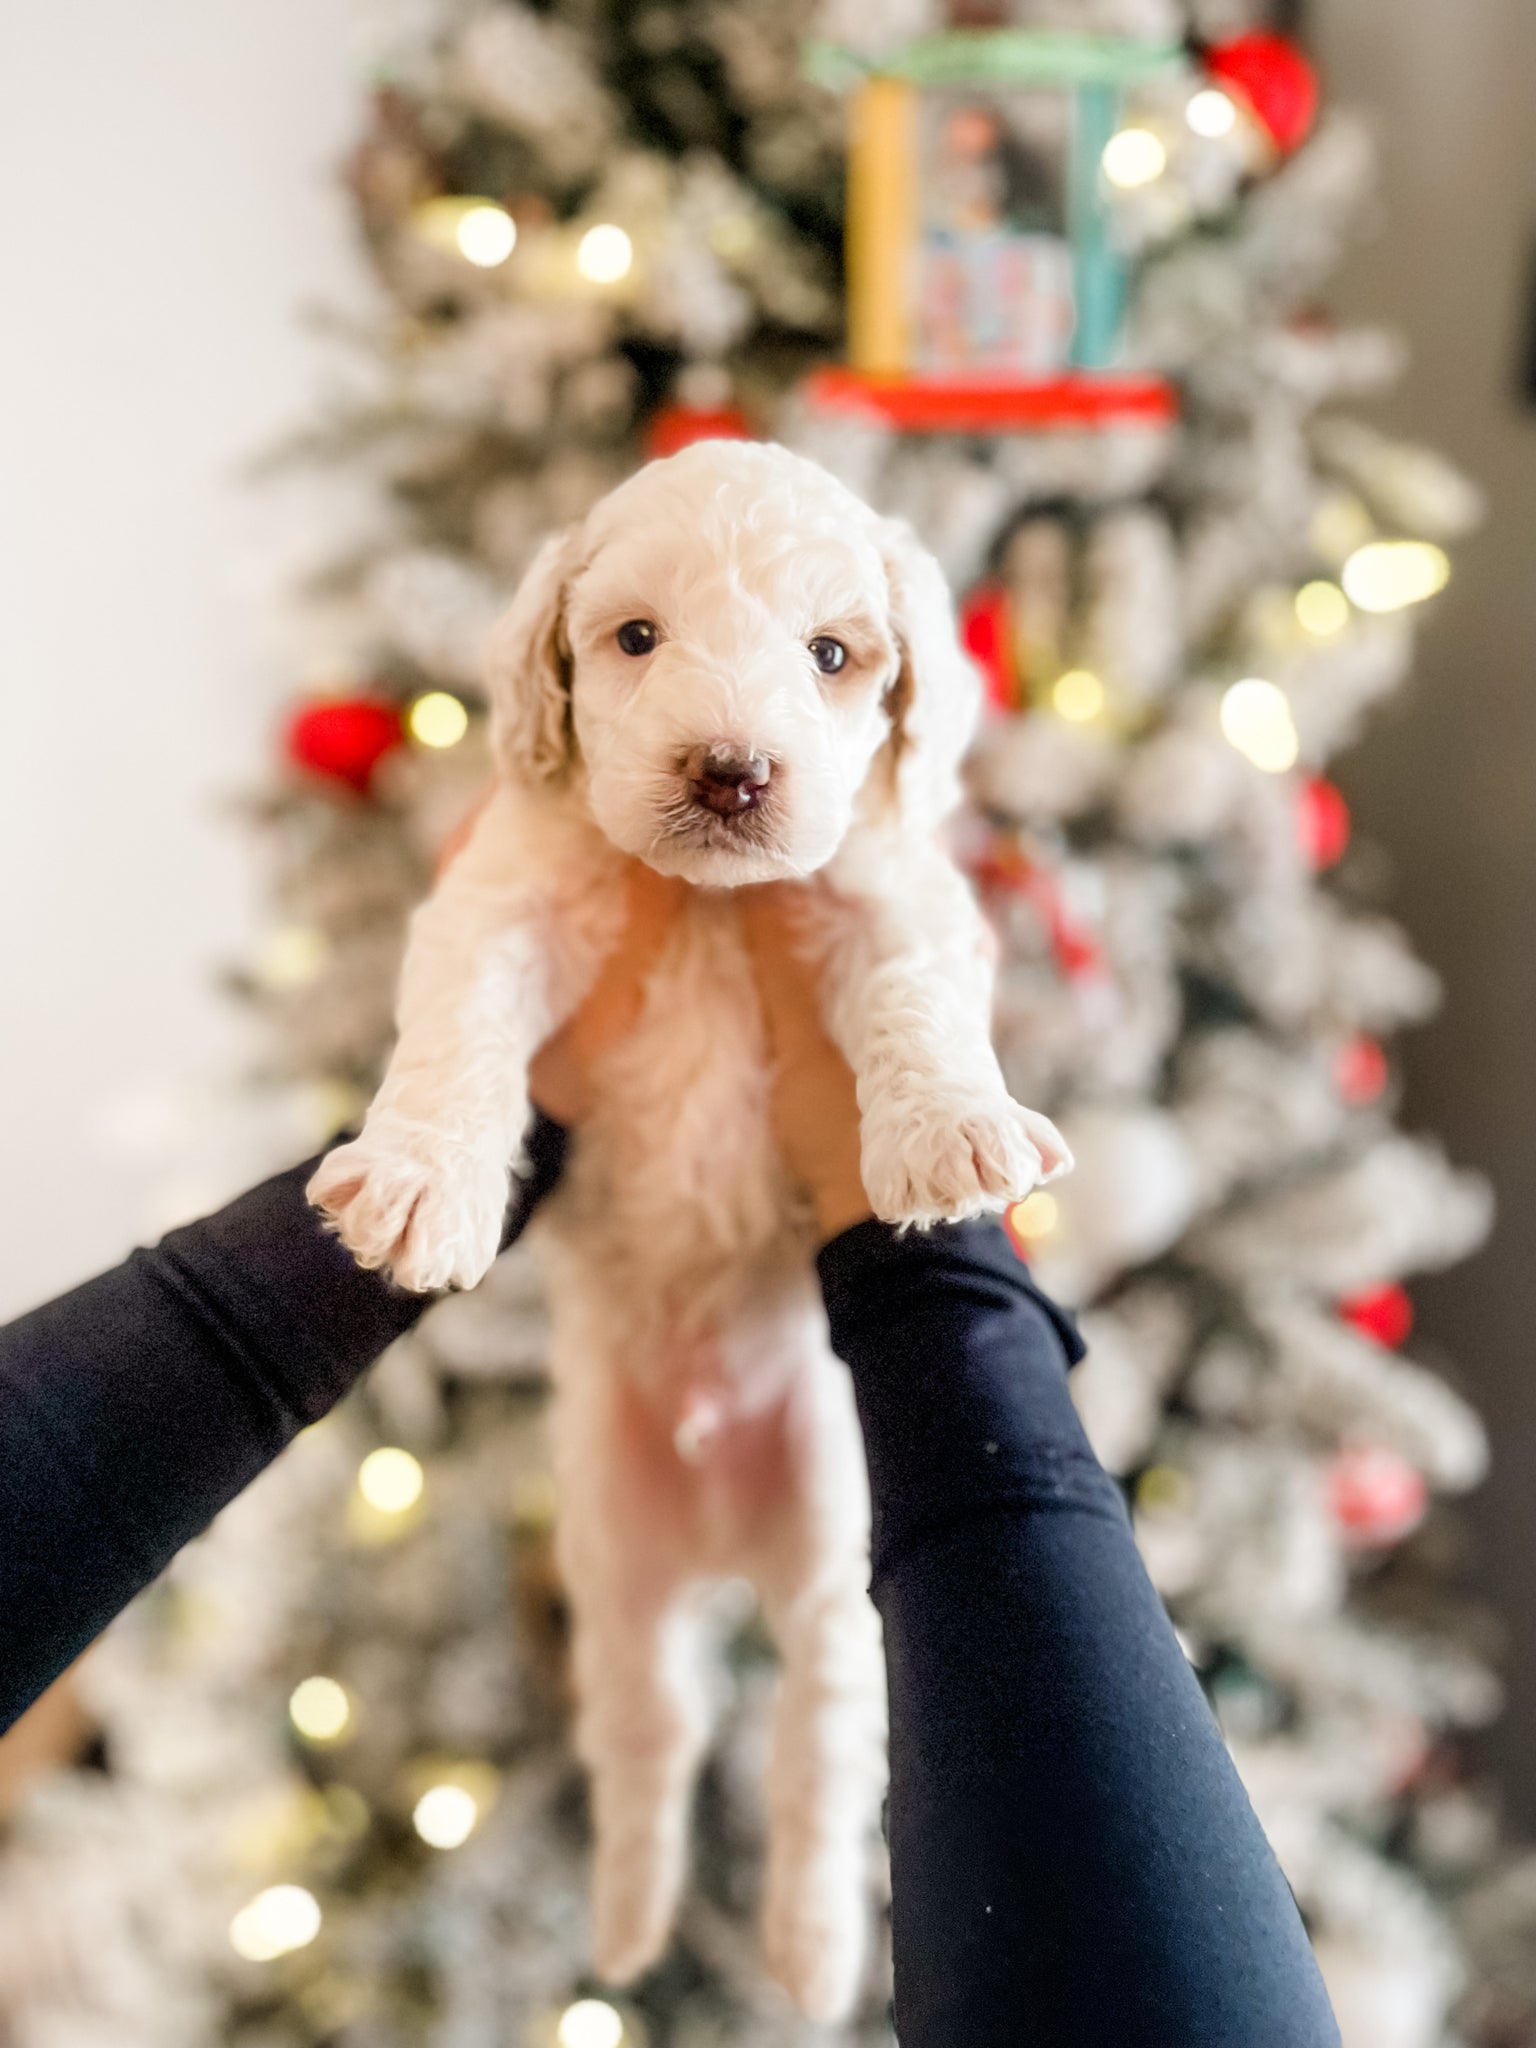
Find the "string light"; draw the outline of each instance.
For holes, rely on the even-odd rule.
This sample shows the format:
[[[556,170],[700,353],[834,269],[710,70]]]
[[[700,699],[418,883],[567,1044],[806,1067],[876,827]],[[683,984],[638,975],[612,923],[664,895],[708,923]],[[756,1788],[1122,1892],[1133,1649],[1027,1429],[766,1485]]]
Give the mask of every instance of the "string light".
[[[1087,723],[1097,717],[1104,708],[1105,694],[1103,685],[1098,677],[1086,669],[1077,668],[1065,671],[1057,680],[1052,691],[1051,701],[1054,709],[1063,718],[1073,722]]]
[[[1423,601],[1440,591],[1449,579],[1450,563],[1443,550],[1431,543],[1407,540],[1374,541],[1357,548],[1344,563],[1341,578],[1345,594],[1353,604],[1370,613],[1386,613]]]
[[[479,1818],[479,1806],[473,1795],[462,1786],[444,1783],[431,1787],[418,1800],[413,1812],[413,1826],[420,1837],[431,1846],[443,1850],[456,1848],[468,1839]]]
[[[1012,1205],[1008,1212],[1008,1223],[1016,1234],[1027,1239],[1037,1239],[1051,1234],[1057,1226],[1059,1219],[1059,1205],[1056,1198],[1047,1191],[1038,1189],[1023,1200]]]
[[[411,215],[411,226],[418,238],[446,254],[458,254],[480,268],[495,268],[508,259],[517,243],[517,228],[510,214],[496,202],[476,196],[446,195],[423,202]]]
[[[320,1743],[335,1742],[346,1732],[352,1717],[351,1703],[345,1688],[333,1678],[317,1675],[304,1680],[294,1690],[289,1699],[289,1715],[297,1731],[309,1741]]]
[[[1274,684],[1259,678],[1246,678],[1235,683],[1225,692],[1220,709],[1221,730],[1229,743],[1255,766],[1268,773],[1281,773],[1292,767],[1298,758],[1299,742],[1288,700]]]
[[[455,237],[459,250],[467,260],[478,267],[493,268],[506,261],[513,251],[517,237],[516,224],[504,208],[489,202],[477,202],[464,211],[458,222]]]
[[[445,691],[430,691],[414,699],[407,713],[407,727],[413,739],[423,746],[434,749],[447,749],[457,744],[468,730],[469,716],[465,706],[458,698]]]
[[[1220,89],[1212,87],[1200,90],[1193,95],[1186,107],[1186,122],[1193,133],[1205,138],[1215,139],[1230,133],[1236,122],[1236,107],[1230,97]]]
[[[1148,129],[1131,127],[1121,130],[1110,138],[1103,151],[1102,164],[1105,176],[1111,184],[1121,189],[1134,189],[1156,181],[1167,165],[1167,150],[1158,136]]]
[[[322,973],[330,955],[330,944],[324,932],[312,926],[284,925],[273,929],[262,941],[256,963],[256,974],[264,986],[275,991],[295,989],[309,985]]]
[[[370,1453],[363,1461],[358,1474],[358,1488],[364,1500],[372,1507],[385,1514],[400,1514],[410,1509],[421,1497],[425,1482],[421,1464],[409,1452],[397,1447],[382,1447]]]
[[[576,257],[577,267],[581,274],[591,282],[607,284],[619,281],[629,272],[633,259],[633,248],[630,238],[621,227],[603,222],[588,229],[581,238]]]
[[[1332,637],[1342,631],[1349,621],[1350,607],[1344,592],[1336,583],[1323,579],[1309,582],[1297,591],[1294,603],[1296,619],[1305,631],[1318,638]]]
[[[619,2048],[625,2033],[623,2018],[614,2007],[600,1999],[583,1999],[575,2002],[563,2013],[558,2024],[556,2037],[560,2048]]]
[[[323,1922],[319,1904],[310,1892],[297,1885],[278,1885],[260,1893],[232,1919],[228,1936],[236,1952],[247,1960],[264,1962],[304,1947],[314,1940]]]

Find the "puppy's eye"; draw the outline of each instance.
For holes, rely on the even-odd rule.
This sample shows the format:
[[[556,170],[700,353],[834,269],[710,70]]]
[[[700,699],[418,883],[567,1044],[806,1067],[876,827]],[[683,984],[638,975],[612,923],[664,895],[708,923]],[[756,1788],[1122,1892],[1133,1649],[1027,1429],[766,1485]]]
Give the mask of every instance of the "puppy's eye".
[[[844,667],[847,657],[847,650],[843,643],[833,637],[823,635],[812,639],[808,644],[808,648],[818,668],[825,674],[835,674]]]
[[[631,656],[643,656],[653,651],[659,641],[659,630],[653,622],[643,619],[636,619],[625,622],[618,628],[616,636],[617,645],[624,654]]]

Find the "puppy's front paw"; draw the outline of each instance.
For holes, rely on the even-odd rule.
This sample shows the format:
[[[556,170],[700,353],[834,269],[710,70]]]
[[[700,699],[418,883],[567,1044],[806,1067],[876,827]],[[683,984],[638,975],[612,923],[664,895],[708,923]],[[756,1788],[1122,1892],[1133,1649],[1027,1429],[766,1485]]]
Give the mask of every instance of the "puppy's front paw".
[[[1003,1091],[993,1093],[927,1097],[915,1105],[908,1101],[873,1107],[862,1120],[862,1176],[875,1215],[888,1222],[926,1226],[998,1210],[1071,1167],[1071,1154],[1050,1120],[1015,1103]]]
[[[475,1286],[497,1256],[508,1197],[508,1168],[494,1158],[424,1127],[394,1124],[387,1119],[368,1125],[361,1136],[326,1156],[306,1188],[307,1200],[326,1214],[361,1267],[387,1270],[401,1287],[419,1293]]]

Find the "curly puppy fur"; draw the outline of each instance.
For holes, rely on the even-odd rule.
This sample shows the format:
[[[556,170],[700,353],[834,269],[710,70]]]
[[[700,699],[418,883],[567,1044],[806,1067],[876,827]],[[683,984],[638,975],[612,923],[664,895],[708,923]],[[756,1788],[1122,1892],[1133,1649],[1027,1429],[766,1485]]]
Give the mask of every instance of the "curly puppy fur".
[[[764,1939],[769,1966],[808,2015],[834,2021],[857,1996],[865,1934],[864,1869],[883,1779],[883,1689],[876,1619],[866,1597],[868,1497],[849,1382],[830,1354],[814,1278],[812,1219],[771,1138],[768,1053],[732,891],[763,880],[804,877],[803,944],[819,965],[827,1025],[858,1080],[864,1183],[879,1217],[920,1226],[997,1209],[1071,1162],[1053,1126],[1009,1099],[989,1039],[990,966],[977,909],[939,840],[978,701],[939,568],[904,526],[879,518],[818,466],[772,445],[705,442],[644,469],[541,550],[491,646],[489,671],[499,786],[467,846],[414,919],[399,1000],[399,1044],[361,1136],[327,1157],[309,1190],[359,1260],[414,1290],[474,1286],[491,1264],[526,1117],[529,1057],[583,997],[622,920],[624,855],[697,884],[650,980],[637,1029],[607,1060],[597,1113],[577,1135],[563,1184],[541,1220],[552,1271],[555,1448],[562,1487],[561,1557],[574,1611],[579,1747],[593,1780],[595,1956],[607,1979],[630,1980],[663,1950],[684,1879],[691,1785],[710,1730],[699,1590],[713,1578],[744,1575],[757,1587],[784,1662],[770,1768]],[[747,797],[721,815],[700,779],[711,762],[754,763]],[[810,646],[830,637],[845,654],[827,674]],[[639,619],[655,629],[626,653],[618,629]]]

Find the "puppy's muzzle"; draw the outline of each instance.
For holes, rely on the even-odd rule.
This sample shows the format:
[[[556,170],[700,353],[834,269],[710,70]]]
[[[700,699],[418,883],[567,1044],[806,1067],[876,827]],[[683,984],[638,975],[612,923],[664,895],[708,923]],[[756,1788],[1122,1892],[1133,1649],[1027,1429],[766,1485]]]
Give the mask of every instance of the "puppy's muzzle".
[[[693,802],[721,817],[731,818],[757,809],[770,782],[771,766],[766,756],[759,753],[749,754],[719,743],[711,746],[696,746],[687,756],[682,766]]]

